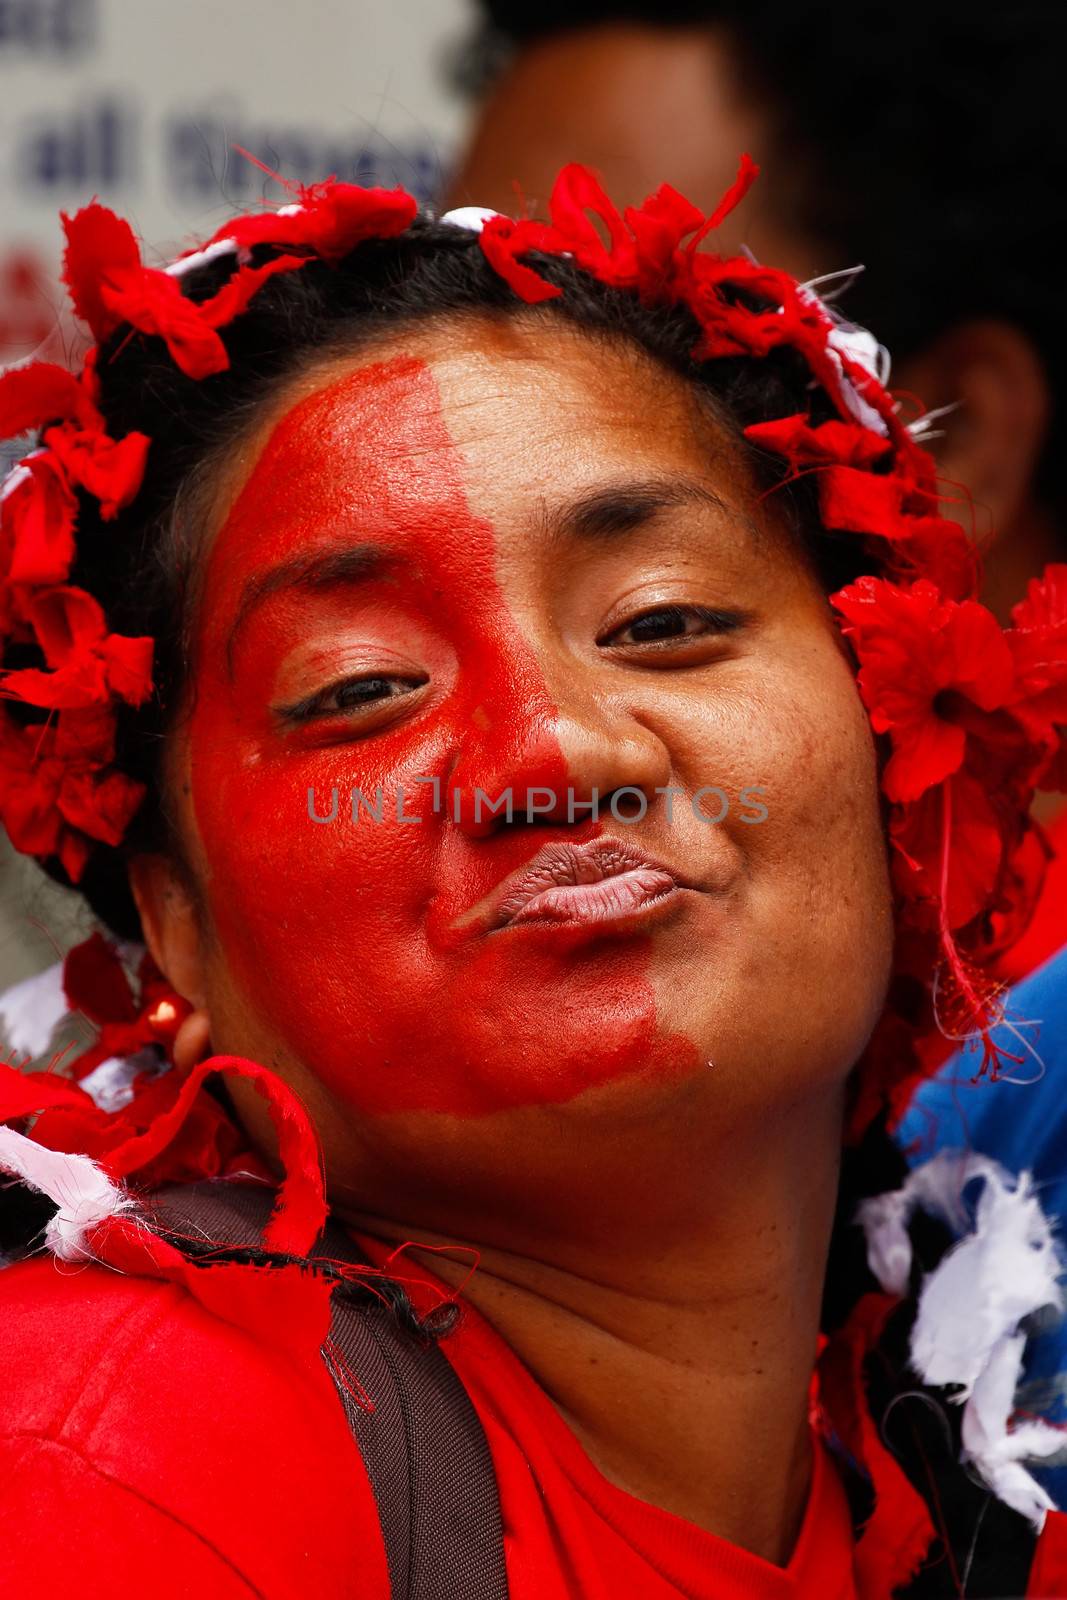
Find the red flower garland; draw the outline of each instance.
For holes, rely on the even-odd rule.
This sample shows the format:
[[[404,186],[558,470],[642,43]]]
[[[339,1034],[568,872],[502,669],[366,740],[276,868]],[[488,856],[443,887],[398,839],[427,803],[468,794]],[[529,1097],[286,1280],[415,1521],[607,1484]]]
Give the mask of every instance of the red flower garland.
[[[899,927],[896,999],[871,1045],[856,1126],[873,1114],[877,1095],[891,1092],[898,1106],[908,1072],[922,1072],[921,1035],[932,1026],[985,1041],[982,1069],[996,1073],[999,1055],[989,1035],[1001,1002],[980,968],[1022,932],[1040,885],[1045,853],[1028,809],[1036,786],[1067,788],[1067,565],[1032,583],[1006,631],[976,599],[980,571],[972,542],[957,523],[939,515],[936,467],[899,419],[894,402],[868,366],[864,347],[809,288],[745,258],[725,259],[699,248],[751,185],[758,169],[744,156],[736,182],[708,218],[669,186],[620,215],[588,168],[566,166],[553,189],[547,222],[490,217],[478,238],[484,257],[524,302],[538,304],[564,292],[539,272],[536,257],[564,256],[604,283],[652,304],[685,305],[698,326],[694,357],[764,356],[783,346],[799,352],[838,415],[817,421],[803,413],[750,426],[748,440],[785,463],[787,478],[816,472],[821,516],[826,529],[859,539],[878,561],[883,577],[861,579],[830,598],[857,659],[859,692],[889,752],[883,772]],[[79,491],[98,500],[103,518],[114,518],[138,493],[150,441],[136,433],[114,441],[103,431],[93,350],[80,377],[43,362],[0,375],[0,438],[42,428],[41,445],[7,484],[0,510],[0,631],[15,644],[37,643],[45,666],[13,668],[0,675],[1,694],[50,713],[48,723],[20,726],[0,710],[0,815],[18,849],[59,858],[76,881],[95,841],[118,844],[141,799],[140,786],[113,768],[116,707],[141,703],[151,691],[151,641],[115,635],[94,598],[69,584]],[[417,206],[403,191],[366,190],[333,181],[295,192],[295,204],[234,220],[217,232],[204,253],[233,262],[229,277],[212,297],[196,303],[182,292],[183,257],[170,272],[146,266],[130,226],[96,203],[67,219],[64,275],[76,310],[100,344],[122,330],[161,338],[180,370],[198,380],[226,369],[229,358],[218,330],[241,312],[270,276],[318,259],[335,266],[364,239],[396,237],[411,225]],[[901,1061],[905,1038],[921,1042],[909,1066]],[[254,250],[276,253],[253,265]]]

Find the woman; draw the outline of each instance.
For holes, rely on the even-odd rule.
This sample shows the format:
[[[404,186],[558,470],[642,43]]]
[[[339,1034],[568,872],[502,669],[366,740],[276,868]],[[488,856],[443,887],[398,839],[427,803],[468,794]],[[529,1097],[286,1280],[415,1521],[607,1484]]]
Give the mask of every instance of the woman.
[[[1025,1223],[1038,1280],[948,1375],[922,1354],[929,1320],[907,1300],[910,1191],[866,1214],[884,1295],[856,1261],[855,1199],[895,1185],[884,1106],[900,1108],[937,995],[942,1025],[987,1035],[997,1012],[979,967],[1020,930],[1040,876],[1027,799],[1054,762],[1064,673],[1055,572],[1005,633],[969,596],[977,577],[969,541],[938,516],[930,464],[869,367],[873,343],[784,275],[697,248],[753,176],[746,162],[736,189],[708,220],[668,189],[622,219],[582,168],[561,174],[548,225],[466,213],[430,223],[407,197],[326,185],[280,211],[239,219],[165,273],[143,267],[130,230],[97,206],[68,221],[67,282],[98,343],[80,380],[38,366],[0,379],[7,428],[44,430],[6,497],[8,625],[5,820],[15,841],[79,884],[113,933],[148,941],[136,992],[113,948],[97,938],[67,961],[65,994],[102,1026],[100,1042],[72,1071],[4,1078],[0,1160],[51,1203],[35,1221],[64,1272],[37,1249],[0,1276],[10,1346],[4,1422],[9,1587],[48,1594],[74,1576],[86,1593],[751,1596],[1049,1592],[1064,1535],[1017,1456],[1051,1447],[1039,1425],[1023,1440],[994,1425],[977,1381],[1009,1369],[1023,1315],[1057,1300],[1052,1240],[1026,1190],[984,1173],[994,1212]],[[386,1406],[329,1318],[337,1278],[366,1285],[431,1336],[451,1303],[464,1309],[439,1347],[472,1403],[493,1490],[443,1578],[421,1533],[403,1554],[366,1423]],[[265,1230],[167,1187],[228,1174],[227,1197],[280,1170],[287,1183]],[[926,1369],[974,1390],[959,1443],[960,1407],[896,1404],[923,1389]],[[847,1179],[840,1244],[827,1271],[846,1112],[864,1183]],[[436,1450],[437,1494],[464,1500],[466,1456],[446,1441]],[[315,1128],[336,1232],[315,1248],[324,1215]],[[930,1228],[919,1252],[933,1266],[949,1236]],[[832,1338],[813,1391],[821,1322]],[[354,1242],[371,1267],[337,1266]]]

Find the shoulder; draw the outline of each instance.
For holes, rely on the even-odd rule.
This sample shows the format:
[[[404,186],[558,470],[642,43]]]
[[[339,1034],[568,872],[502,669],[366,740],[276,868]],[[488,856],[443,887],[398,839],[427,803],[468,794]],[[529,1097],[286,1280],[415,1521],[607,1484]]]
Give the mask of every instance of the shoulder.
[[[314,1593],[325,1600],[345,1592],[354,1570],[366,1575],[366,1599],[388,1594],[385,1557],[372,1490],[330,1380],[308,1385],[283,1355],[210,1311],[178,1284],[126,1275],[95,1264],[71,1269],[48,1256],[0,1270],[0,1321],[4,1329],[5,1380],[0,1389],[0,1475],[10,1516],[9,1485],[41,1528],[83,1520],[129,1555],[143,1523],[154,1525],[149,1543],[157,1563],[172,1543],[179,1545],[183,1587],[173,1592],[255,1593],[276,1598]],[[207,1591],[193,1582],[201,1561],[211,1561],[223,1577]],[[15,1556],[0,1554],[0,1571]]]

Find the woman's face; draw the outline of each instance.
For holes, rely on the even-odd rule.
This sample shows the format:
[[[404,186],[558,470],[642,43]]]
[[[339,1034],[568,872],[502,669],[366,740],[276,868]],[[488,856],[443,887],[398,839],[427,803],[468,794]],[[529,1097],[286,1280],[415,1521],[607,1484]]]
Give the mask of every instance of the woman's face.
[[[539,319],[433,325],[311,374],[234,463],[205,562],[189,712],[171,745],[172,780],[199,910],[203,980],[215,1048],[267,1060],[351,1126],[393,1126],[424,1113],[460,1122],[549,1110],[621,1118],[706,1105],[744,1116],[840,1087],[882,1005],[892,949],[891,905],[872,736],[824,596],[801,554],[751,486],[737,448],[679,380],[640,355]]]

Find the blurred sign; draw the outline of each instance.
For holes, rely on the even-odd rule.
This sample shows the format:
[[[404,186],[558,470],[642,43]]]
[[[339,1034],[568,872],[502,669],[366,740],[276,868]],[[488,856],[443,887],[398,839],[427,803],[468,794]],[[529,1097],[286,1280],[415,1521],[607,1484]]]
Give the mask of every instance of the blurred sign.
[[[157,0],[0,0],[0,362],[27,355],[56,327],[55,277],[61,243],[58,215],[96,196],[130,218],[153,252],[168,256],[189,237],[211,233],[232,208],[284,193],[234,146],[238,145],[294,183],[312,183],[332,174],[361,184],[402,184],[426,200],[439,189],[462,113],[444,80],[441,58],[470,22],[467,0]]]

